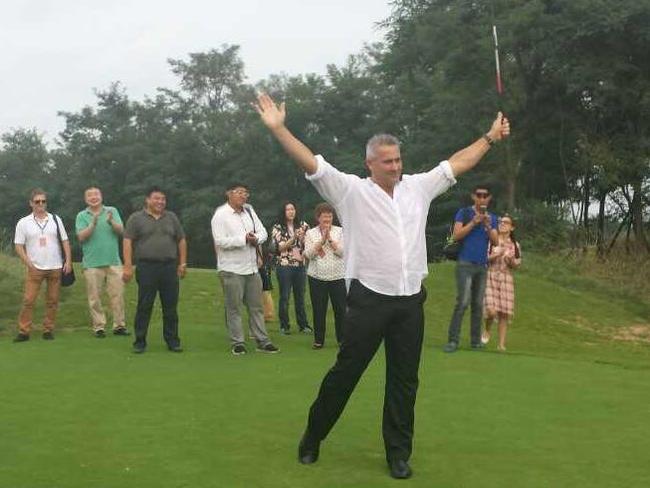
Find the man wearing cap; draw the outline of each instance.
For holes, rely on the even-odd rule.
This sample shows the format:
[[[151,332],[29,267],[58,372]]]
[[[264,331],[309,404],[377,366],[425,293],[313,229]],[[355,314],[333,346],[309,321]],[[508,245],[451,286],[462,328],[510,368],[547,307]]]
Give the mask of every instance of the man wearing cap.
[[[461,325],[466,308],[471,304],[470,341],[471,348],[475,350],[483,349],[484,345],[481,340],[481,327],[487,274],[488,256],[488,247],[491,242],[494,246],[498,244],[497,217],[486,210],[491,200],[490,189],[484,184],[475,185],[472,195],[473,205],[469,207],[459,209],[455,216],[453,235],[454,240],[462,242],[455,269],[457,289],[456,304],[450,322],[448,330],[448,341],[443,348],[444,352],[451,353],[455,352],[459,345]]]
[[[242,183],[236,182],[229,185],[226,192],[227,202],[216,209],[211,221],[211,226],[217,260],[218,275],[223,288],[226,313],[226,324],[230,338],[232,354],[238,356],[246,354],[245,336],[242,324],[241,307],[245,304],[248,310],[249,329],[257,344],[257,352],[276,353],[280,350],[271,343],[265,328],[263,306],[263,293],[262,282],[258,270],[261,255],[260,246],[268,237],[267,232],[251,205],[247,203],[249,195],[248,187]]]

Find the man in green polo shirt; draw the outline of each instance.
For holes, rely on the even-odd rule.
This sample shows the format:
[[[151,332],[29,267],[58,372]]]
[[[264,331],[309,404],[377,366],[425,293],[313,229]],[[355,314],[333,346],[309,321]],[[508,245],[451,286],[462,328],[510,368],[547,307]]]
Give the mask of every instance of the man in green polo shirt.
[[[110,301],[113,318],[113,335],[129,336],[125,323],[122,274],[122,264],[119,254],[119,245],[124,226],[117,208],[103,205],[103,197],[100,189],[93,186],[86,189],[84,193],[84,200],[88,207],[78,213],[76,219],[76,229],[77,237],[81,243],[83,254],[82,264],[84,271],[89,307],[94,335],[98,338],[105,338],[106,317],[102,308],[101,293],[105,284]]]

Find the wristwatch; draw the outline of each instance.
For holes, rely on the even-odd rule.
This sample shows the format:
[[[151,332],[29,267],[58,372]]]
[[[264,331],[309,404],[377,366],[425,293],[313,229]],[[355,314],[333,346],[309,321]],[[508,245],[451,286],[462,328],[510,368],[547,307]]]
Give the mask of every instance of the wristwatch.
[[[490,145],[488,146],[493,146],[495,142],[487,133],[483,135],[482,138],[483,139]]]

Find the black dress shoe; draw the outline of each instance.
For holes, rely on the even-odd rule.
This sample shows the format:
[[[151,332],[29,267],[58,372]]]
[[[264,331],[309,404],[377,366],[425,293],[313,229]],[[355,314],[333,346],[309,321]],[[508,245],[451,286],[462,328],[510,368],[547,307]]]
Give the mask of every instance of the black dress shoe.
[[[168,349],[169,351],[179,353],[184,351],[180,345],[171,345],[173,346],[168,346]]]
[[[407,461],[401,460],[392,460],[387,464],[389,464],[390,472],[391,477],[398,479],[409,479],[412,475],[412,471]]]
[[[298,459],[301,464],[311,464],[315,463],[318,459],[319,455],[319,450],[320,442],[315,440],[311,439],[309,435],[305,432],[300,442],[298,450]]]
[[[12,341],[16,343],[28,341],[30,337],[28,334],[19,333]]]

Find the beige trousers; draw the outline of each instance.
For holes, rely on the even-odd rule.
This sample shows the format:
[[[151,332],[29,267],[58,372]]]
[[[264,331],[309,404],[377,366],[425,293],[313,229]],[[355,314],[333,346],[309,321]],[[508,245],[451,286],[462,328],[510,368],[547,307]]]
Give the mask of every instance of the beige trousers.
[[[125,327],[125,317],[123,291],[124,287],[122,280],[122,266],[105,266],[107,267],[89,268],[84,269],[88,302],[92,325],[94,331],[104,330],[107,321],[102,305],[101,294],[105,284],[110,302],[113,319],[113,330]]]
[[[19,315],[19,332],[25,335],[29,335],[31,330],[34,304],[38,296],[42,282],[46,281],[47,285],[46,296],[45,300],[46,304],[45,316],[43,322],[43,327],[44,331],[49,332],[53,331],[57,312],[59,297],[61,278],[61,269],[49,270],[33,270],[27,267],[22,306]]]

